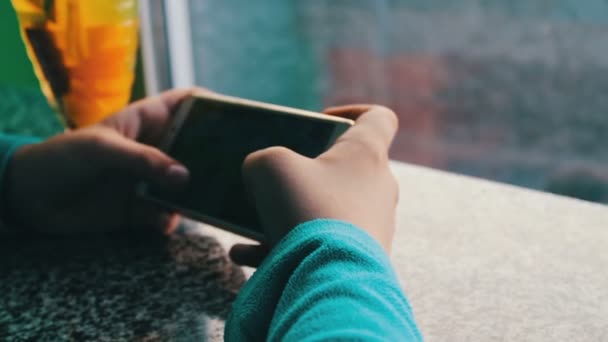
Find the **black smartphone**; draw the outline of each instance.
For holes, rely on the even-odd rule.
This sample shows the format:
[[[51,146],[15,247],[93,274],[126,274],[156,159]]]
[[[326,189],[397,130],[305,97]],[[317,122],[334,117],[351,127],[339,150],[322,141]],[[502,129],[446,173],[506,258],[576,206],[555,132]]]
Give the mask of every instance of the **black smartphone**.
[[[195,219],[259,241],[265,240],[262,228],[255,207],[246,191],[241,172],[242,162],[250,153],[273,146],[284,146],[304,156],[314,158],[326,151],[355,122],[344,118],[221,95],[202,93],[194,95],[183,101],[174,117],[160,148],[173,158],[185,165],[190,170],[190,182],[184,190],[179,192],[170,192],[155,188],[148,184],[140,184],[139,193],[143,197]]]

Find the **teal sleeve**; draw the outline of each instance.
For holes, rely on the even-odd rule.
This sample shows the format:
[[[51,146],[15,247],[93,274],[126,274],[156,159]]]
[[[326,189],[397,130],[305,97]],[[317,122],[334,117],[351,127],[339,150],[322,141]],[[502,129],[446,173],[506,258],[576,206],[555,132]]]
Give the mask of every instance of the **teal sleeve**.
[[[24,145],[29,144],[35,143],[41,140],[37,138],[16,136],[6,135],[0,134],[0,229],[2,226],[2,218],[4,203],[5,173],[11,158],[14,152],[20,147]]]
[[[316,220],[299,225],[279,243],[241,290],[234,304],[225,328],[226,341],[309,341],[332,340],[384,341],[423,341],[415,323],[412,311],[402,290],[388,257],[380,245],[364,231],[347,223],[333,220]]]

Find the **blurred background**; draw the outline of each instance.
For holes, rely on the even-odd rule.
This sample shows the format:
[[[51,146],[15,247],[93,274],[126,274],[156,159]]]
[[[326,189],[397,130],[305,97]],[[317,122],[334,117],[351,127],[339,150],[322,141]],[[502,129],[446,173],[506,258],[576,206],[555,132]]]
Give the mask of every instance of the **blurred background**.
[[[393,108],[399,114],[401,126],[391,152],[393,159],[608,204],[608,0],[459,0],[447,1],[413,0],[271,0],[260,2],[237,0],[140,0],[141,50],[132,99],[173,87],[197,84],[231,95],[314,110],[332,105],[359,102],[379,103]],[[0,43],[4,48],[0,60],[0,131],[44,135],[57,133],[61,128],[42,96],[23,47],[14,13],[8,0],[0,3]]]

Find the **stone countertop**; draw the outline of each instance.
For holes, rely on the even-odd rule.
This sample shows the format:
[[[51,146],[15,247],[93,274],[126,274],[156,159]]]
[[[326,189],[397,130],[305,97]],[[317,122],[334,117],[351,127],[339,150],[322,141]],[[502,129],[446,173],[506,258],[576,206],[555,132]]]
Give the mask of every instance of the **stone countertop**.
[[[30,340],[34,341],[83,340],[107,341],[128,340],[168,340],[191,341],[221,340],[223,335],[223,322],[240,287],[245,282],[245,275],[241,269],[230,262],[224,249],[215,238],[195,230],[190,230],[168,238],[136,235],[121,236],[54,238],[1,237],[0,246],[0,340]]]
[[[551,340],[584,341],[606,341],[608,335],[608,207],[510,186],[394,162],[393,167],[401,188],[397,228],[391,257],[427,341],[544,341]],[[14,340],[222,340],[223,322],[240,287],[253,270],[234,266],[226,256],[227,247],[247,240],[207,226],[197,226],[172,237],[108,236],[103,238],[1,239],[0,247],[0,341],[12,336]]]

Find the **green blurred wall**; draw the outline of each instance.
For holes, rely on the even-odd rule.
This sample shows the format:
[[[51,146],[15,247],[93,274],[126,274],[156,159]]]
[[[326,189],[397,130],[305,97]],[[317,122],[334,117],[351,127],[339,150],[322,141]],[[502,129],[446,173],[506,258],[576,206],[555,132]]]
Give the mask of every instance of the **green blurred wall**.
[[[32,70],[32,66],[26,54],[25,49],[20,37],[16,16],[11,4],[11,0],[0,0],[0,73],[0,85],[13,85],[33,87],[38,87],[38,83]]]

